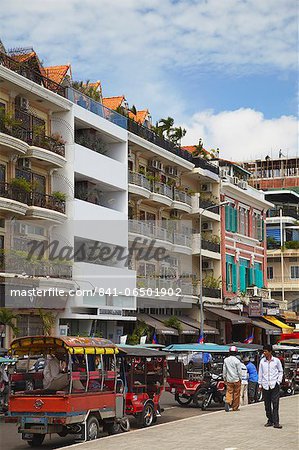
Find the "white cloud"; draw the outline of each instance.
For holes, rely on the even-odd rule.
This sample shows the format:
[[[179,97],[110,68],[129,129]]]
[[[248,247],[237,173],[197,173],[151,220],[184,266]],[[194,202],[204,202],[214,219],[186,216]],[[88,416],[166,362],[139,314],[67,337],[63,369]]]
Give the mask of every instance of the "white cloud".
[[[206,149],[215,148],[219,148],[221,157],[237,161],[245,160],[268,155],[278,157],[279,149],[282,149],[284,155],[293,156],[298,154],[298,123],[296,118],[292,116],[284,116],[274,119],[265,119],[262,113],[248,108],[232,111],[224,111],[216,114],[211,111],[204,111],[196,114],[183,126],[188,130],[183,142],[184,145],[190,145],[197,144],[200,136],[203,140]]]

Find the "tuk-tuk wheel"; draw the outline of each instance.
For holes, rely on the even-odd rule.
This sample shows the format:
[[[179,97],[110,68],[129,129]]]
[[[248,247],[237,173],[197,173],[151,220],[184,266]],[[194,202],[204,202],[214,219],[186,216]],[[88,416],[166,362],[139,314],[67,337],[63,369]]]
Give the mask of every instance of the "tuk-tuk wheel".
[[[99,438],[100,430],[100,428],[98,420],[95,416],[89,416],[86,426],[86,433],[87,441],[94,440]]]
[[[295,383],[292,383],[290,387],[286,390],[287,395],[294,395],[295,393]]]
[[[37,447],[41,446],[44,440],[45,436],[44,434],[34,434],[32,438],[33,439],[28,440],[27,442],[30,447]]]
[[[185,406],[190,404],[192,400],[192,396],[191,396],[184,394],[180,394],[176,393],[175,396],[175,401],[177,401],[181,406]]]
[[[139,427],[143,427],[143,428],[151,426],[154,421],[155,415],[154,408],[152,404],[151,403],[147,403],[144,407],[142,412],[138,414],[137,420],[138,422]]]
[[[104,427],[104,432],[105,430],[108,434],[109,435],[113,435],[118,434],[120,433],[122,429],[120,423],[116,422],[111,422],[113,423],[107,423]]]

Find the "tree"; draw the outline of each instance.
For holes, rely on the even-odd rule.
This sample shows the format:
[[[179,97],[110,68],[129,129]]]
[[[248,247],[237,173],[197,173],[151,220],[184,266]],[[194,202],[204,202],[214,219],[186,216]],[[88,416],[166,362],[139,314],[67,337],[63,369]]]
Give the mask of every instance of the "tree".
[[[193,157],[195,157],[199,156],[203,158],[207,159],[207,153],[203,146],[203,143],[202,138],[200,138],[198,143],[195,147],[195,149],[192,153]]]
[[[90,85],[90,80],[88,80],[84,83],[83,81],[73,81],[72,86],[75,89],[81,92],[96,101],[102,102],[101,101],[101,94],[97,89],[95,86]]]
[[[167,117],[167,119],[160,119],[159,124],[158,122],[158,127],[162,130],[162,134],[164,134],[165,133],[168,138],[173,130],[174,120],[172,117]]]
[[[43,323],[44,333],[45,335],[49,336],[51,333],[52,329],[55,324],[56,318],[53,313],[52,311],[47,311],[40,309],[39,308],[38,312],[41,319]]]
[[[0,308],[0,323],[12,329],[14,335],[17,335],[18,331],[18,329],[16,325],[15,326],[15,321],[16,321],[18,317],[19,316],[12,311],[12,310],[5,308]]]
[[[181,144],[181,140],[186,134],[186,129],[184,129],[180,126],[181,127],[175,127],[173,130],[171,136],[170,134],[170,139],[176,144],[182,145]]]

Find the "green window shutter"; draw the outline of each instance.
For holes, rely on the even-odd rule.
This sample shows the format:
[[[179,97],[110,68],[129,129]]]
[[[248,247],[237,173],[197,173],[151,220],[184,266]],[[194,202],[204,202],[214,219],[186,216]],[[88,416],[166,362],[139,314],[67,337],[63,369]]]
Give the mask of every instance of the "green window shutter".
[[[259,288],[262,288],[263,286],[263,274],[262,270],[257,269],[259,270],[255,271],[257,272],[257,283],[256,283]]]
[[[261,233],[262,237],[261,235],[261,239],[262,243],[264,241],[264,237],[265,225],[263,219],[261,222]]]
[[[230,263],[226,262],[226,290],[229,291],[229,264]]]
[[[244,265],[240,265],[239,268],[240,287],[240,290],[241,292],[245,292],[246,290],[246,267]]]
[[[227,205],[225,207],[225,225],[226,231],[230,231],[230,207],[231,206]]]
[[[251,287],[254,283],[254,270],[253,268],[249,268],[249,284]]]
[[[234,230],[232,231],[237,232],[238,232],[238,212],[236,208],[234,210],[233,208],[234,220]]]
[[[233,263],[232,266],[232,290],[235,294],[237,291],[237,268],[236,264]]]

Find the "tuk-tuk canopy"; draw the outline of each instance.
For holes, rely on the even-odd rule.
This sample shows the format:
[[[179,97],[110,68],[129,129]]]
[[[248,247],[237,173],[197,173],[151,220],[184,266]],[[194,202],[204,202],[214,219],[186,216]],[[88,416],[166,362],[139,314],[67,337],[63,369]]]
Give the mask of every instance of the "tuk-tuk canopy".
[[[165,351],[170,352],[197,352],[218,353],[229,353],[229,349],[231,347],[228,345],[219,345],[210,343],[200,344],[195,343],[193,344],[174,344],[170,345],[164,349]],[[239,352],[243,353],[244,352],[251,352],[254,350],[251,348],[237,347]]]
[[[167,356],[167,353],[159,350],[147,348],[139,345],[133,346],[135,345],[129,346],[131,345],[118,345],[120,351],[120,355],[123,356],[129,356],[146,357],[150,358],[151,357],[158,357],[158,358]]]
[[[69,353],[74,354],[114,354],[118,353],[118,347],[110,341],[102,338],[94,337],[70,337],[72,336],[62,337],[35,336],[31,337],[23,337],[14,340],[11,345],[11,352],[18,355],[49,353],[59,350],[64,350]]]

